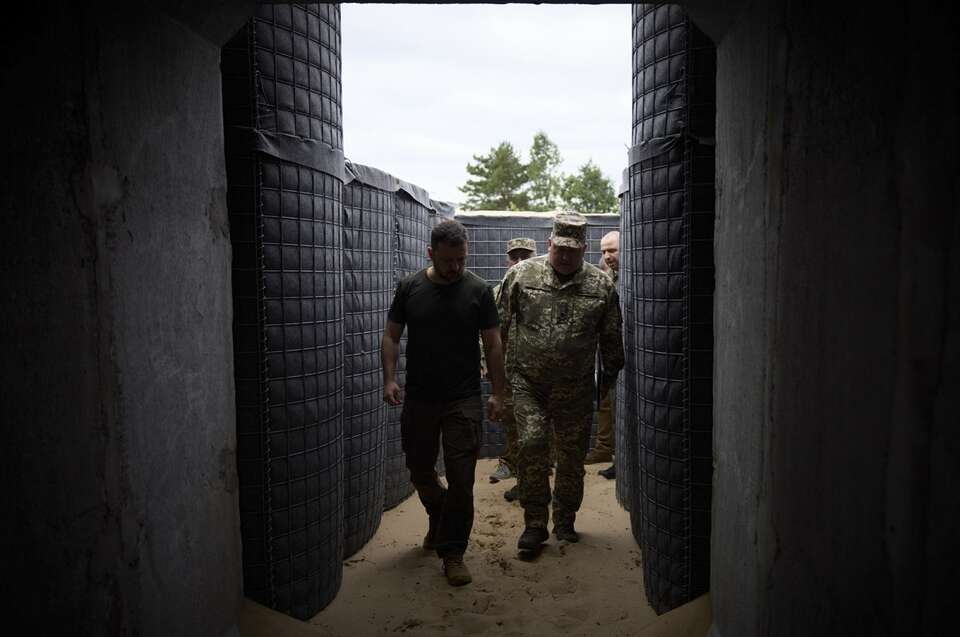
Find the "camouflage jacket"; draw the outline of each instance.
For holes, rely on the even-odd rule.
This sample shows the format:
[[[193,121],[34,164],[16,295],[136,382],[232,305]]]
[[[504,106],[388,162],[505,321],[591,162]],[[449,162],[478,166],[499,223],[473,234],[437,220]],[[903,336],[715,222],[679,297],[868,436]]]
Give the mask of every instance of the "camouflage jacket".
[[[516,358],[516,347],[515,340],[516,332],[515,325],[510,325],[508,332],[508,338],[505,343],[504,358],[505,370],[509,378],[515,367],[514,362]],[[494,300],[498,298],[502,282],[496,285],[493,289]],[[502,311],[502,307],[498,306],[501,323],[504,318]]]
[[[600,386],[611,387],[624,363],[624,353],[621,333],[622,319],[617,291],[612,279],[595,266],[586,262],[568,281],[561,283],[545,255],[523,261],[509,270],[496,297],[500,316],[502,337],[507,339],[512,359],[511,368],[533,382],[540,383],[585,385],[593,379],[596,353],[599,345],[604,371]]]

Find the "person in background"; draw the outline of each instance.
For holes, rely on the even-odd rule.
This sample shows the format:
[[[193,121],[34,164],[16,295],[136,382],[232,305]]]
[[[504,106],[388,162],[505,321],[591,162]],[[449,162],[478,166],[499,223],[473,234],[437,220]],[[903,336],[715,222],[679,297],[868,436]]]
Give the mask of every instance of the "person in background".
[[[449,583],[456,586],[473,581],[463,559],[474,519],[473,487],[482,426],[478,334],[482,340],[493,389],[487,403],[487,418],[500,420],[505,388],[505,376],[497,310],[490,286],[465,268],[468,246],[466,230],[457,220],[443,221],[432,230],[428,254],[433,264],[401,280],[396,290],[383,335],[381,356],[385,403],[404,406],[401,413],[401,442],[410,476],[430,521],[423,545],[426,550],[435,550],[442,560],[444,573]],[[401,337],[406,326],[408,331],[406,385],[402,393],[395,376]],[[448,488],[444,490],[434,469],[442,443]]]
[[[580,538],[573,525],[583,497],[584,458],[587,452],[594,401],[595,356],[599,345],[604,365],[600,380],[602,394],[613,385],[625,359],[621,333],[622,320],[616,288],[611,278],[583,259],[586,248],[586,219],[577,213],[559,213],[555,218],[546,256],[526,260],[507,271],[497,299],[501,321],[501,336],[514,353],[511,381],[518,435],[517,459],[518,483],[525,527],[517,543],[521,551],[537,551],[550,534],[546,531],[552,497],[548,476],[550,460],[549,442],[551,429],[556,443],[556,473],[552,498],[553,533],[560,540],[575,542]]]
[[[504,399],[503,425],[506,436],[506,447],[504,453],[499,459],[498,465],[490,477],[490,481],[494,483],[516,477],[516,423],[513,412],[513,403],[509,383],[513,353],[508,347],[505,352],[505,368],[507,376],[507,381]],[[518,263],[536,255],[536,243],[532,238],[518,237],[509,240],[506,245],[507,266],[508,270]],[[516,484],[504,493],[504,497],[509,501],[513,501],[518,497]],[[499,293],[501,284],[497,284],[492,291],[495,299]]]
[[[597,440],[595,448],[588,454],[585,464],[591,464],[607,460],[612,462],[611,466],[597,472],[602,476],[608,479],[615,479],[615,457],[614,430],[615,416],[614,407],[616,399],[614,384],[605,396],[600,396],[597,420]],[[615,285],[618,284],[619,262],[619,231],[610,231],[601,240],[601,260],[602,268],[612,279]],[[603,365],[598,353],[598,370]]]
[[[605,396],[598,396],[599,405],[597,409],[597,443],[584,460],[584,464],[596,464],[602,462],[613,462],[614,450],[614,420],[613,405],[615,401],[616,388],[612,386]],[[600,242],[600,267],[616,284],[620,268],[620,232],[615,230],[604,235]],[[609,478],[616,477],[616,470],[612,467],[599,471],[600,475]],[[597,356],[597,370],[601,368],[603,364],[598,351]]]

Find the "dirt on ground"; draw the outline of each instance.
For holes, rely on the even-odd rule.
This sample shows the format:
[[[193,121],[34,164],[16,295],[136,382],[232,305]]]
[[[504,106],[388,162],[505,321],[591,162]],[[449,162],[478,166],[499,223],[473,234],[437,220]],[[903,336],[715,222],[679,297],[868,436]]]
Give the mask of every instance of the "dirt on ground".
[[[431,635],[577,636],[704,635],[709,624],[709,604],[700,603],[698,613],[708,619],[678,632],[677,620],[666,615],[658,618],[644,598],[640,550],[631,533],[628,513],[615,501],[615,483],[596,474],[605,464],[587,466],[584,500],[575,525],[581,537],[578,543],[559,542],[552,536],[536,560],[520,559],[516,542],[523,529],[522,507],[503,498],[504,491],[515,484],[514,479],[491,484],[487,476],[496,468],[496,460],[478,461],[475,491],[475,521],[465,561],[473,576],[473,583],[455,589],[446,582],[438,556],[420,547],[427,527],[426,514],[415,494],[385,514],[376,535],[358,552],[345,561],[342,586],[334,602],[308,622],[297,622],[247,600],[240,631],[244,635],[326,635],[340,637],[388,634]]]

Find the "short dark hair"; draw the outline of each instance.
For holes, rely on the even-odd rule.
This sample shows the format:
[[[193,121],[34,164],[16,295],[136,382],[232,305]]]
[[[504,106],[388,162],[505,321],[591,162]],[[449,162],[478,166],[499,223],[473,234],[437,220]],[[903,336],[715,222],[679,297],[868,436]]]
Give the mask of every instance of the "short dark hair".
[[[431,248],[436,250],[440,243],[444,243],[454,247],[458,247],[468,242],[468,239],[465,227],[456,220],[445,220],[434,227],[431,233]]]

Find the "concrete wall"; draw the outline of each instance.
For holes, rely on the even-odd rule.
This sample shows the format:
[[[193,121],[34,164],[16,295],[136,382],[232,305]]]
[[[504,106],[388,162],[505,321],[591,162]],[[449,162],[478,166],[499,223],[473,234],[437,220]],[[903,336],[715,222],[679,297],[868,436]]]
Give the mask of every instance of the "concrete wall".
[[[236,487],[229,234],[226,209],[219,71],[219,46],[178,17],[145,7],[60,8],[53,5],[4,18],[5,58],[2,78],[7,114],[0,189],[3,320],[3,418],[6,452],[2,472],[2,595],[20,617],[86,634],[234,635],[241,598],[239,526]]]
[[[715,472],[712,551],[712,594],[715,635],[929,634],[948,611],[949,564],[958,564],[958,412],[960,405],[960,219],[958,215],[958,90],[956,24],[924,3],[831,4],[829,10],[777,1],[755,4],[738,14],[720,38],[718,49],[718,211],[716,238]]]

